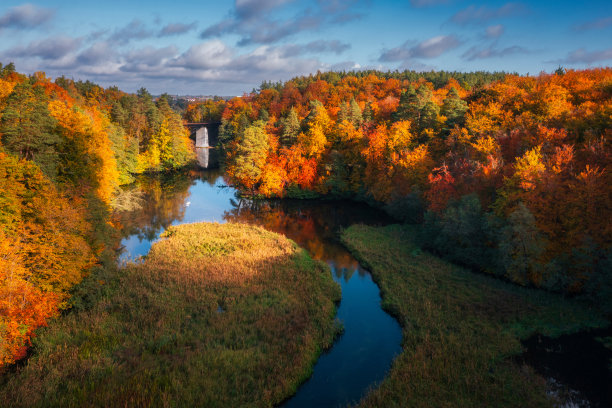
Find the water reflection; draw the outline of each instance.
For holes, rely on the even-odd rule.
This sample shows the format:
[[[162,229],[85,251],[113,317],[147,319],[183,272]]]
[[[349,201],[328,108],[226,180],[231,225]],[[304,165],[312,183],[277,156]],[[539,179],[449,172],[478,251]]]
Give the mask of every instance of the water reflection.
[[[198,164],[203,168],[208,168],[209,166],[209,153],[210,149],[208,148],[196,148],[196,152]]]
[[[159,176],[142,176],[134,183],[124,188],[119,198],[122,203],[119,210],[115,212],[114,217],[121,227],[123,252],[120,257],[121,261],[131,260],[144,255],[148,252],[152,244],[167,227],[178,224],[205,221],[223,222],[223,215],[228,205],[229,200],[234,196],[234,190],[225,188],[220,170],[196,171]]]
[[[196,171],[171,178],[143,178],[126,190],[126,195],[141,196],[140,208],[127,206],[117,214],[123,228],[124,238],[122,242],[126,249],[122,259],[129,259],[146,254],[161,232],[171,225],[198,221],[239,222],[260,225],[269,230],[282,233],[306,249],[313,258],[327,262],[331,266],[332,276],[342,287],[342,299],[337,315],[344,325],[345,332],[329,351],[321,356],[315,366],[313,375],[284,406],[290,407],[329,407],[342,406],[360,399],[367,389],[383,379],[395,355],[400,352],[401,330],[397,322],[381,309],[379,290],[369,274],[337,240],[340,229],[355,223],[382,224],[389,221],[383,213],[363,204],[344,201],[260,200],[255,201],[237,198],[234,190],[225,186],[220,171]]]
[[[204,169],[217,168],[219,167],[218,152],[216,149],[209,147],[196,147],[196,155],[197,161],[199,166]]]
[[[344,276],[348,280],[358,267],[358,262],[344,248],[337,240],[339,230],[354,223],[364,222],[381,224],[387,220],[381,213],[373,213],[371,208],[340,201],[336,202],[323,202],[287,200],[255,201],[242,199],[232,201],[233,208],[225,213],[223,218],[227,221],[248,223],[260,225],[269,230],[281,233],[293,240],[308,251],[313,258],[333,264],[335,272],[339,277]]]

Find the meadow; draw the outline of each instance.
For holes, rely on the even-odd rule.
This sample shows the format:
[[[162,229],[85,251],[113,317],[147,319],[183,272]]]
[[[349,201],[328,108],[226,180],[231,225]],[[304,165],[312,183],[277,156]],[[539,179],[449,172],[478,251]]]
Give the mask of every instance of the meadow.
[[[380,227],[354,225],[343,232],[342,240],[364,267],[368,267],[381,290],[384,309],[395,316],[403,327],[403,353],[397,357],[387,378],[359,404],[363,407],[421,407],[425,406],[448,407],[494,406],[499,407],[546,407],[556,403],[547,395],[545,380],[516,358],[522,351],[521,340],[537,332],[549,336],[573,333],[591,327],[605,327],[609,322],[585,305],[551,293],[522,287],[464,269],[420,249],[414,227],[395,225]]]
[[[142,262],[105,270],[107,275],[96,294],[87,289],[82,292],[87,296],[61,319],[55,319],[35,337],[32,356],[0,379],[0,406],[197,406],[218,407],[241,406],[267,407],[277,404],[295,392],[298,385],[308,377],[319,354],[332,343],[340,328],[334,317],[340,292],[325,264],[314,260],[293,242],[282,236],[257,227],[240,224],[218,224],[200,223],[171,227]]]

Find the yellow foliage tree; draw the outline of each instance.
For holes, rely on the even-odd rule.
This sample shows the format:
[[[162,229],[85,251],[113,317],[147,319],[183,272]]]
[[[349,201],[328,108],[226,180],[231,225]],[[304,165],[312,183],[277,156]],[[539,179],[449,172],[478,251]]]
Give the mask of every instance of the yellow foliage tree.
[[[89,171],[94,170],[94,179],[89,181],[96,185],[96,193],[104,202],[109,203],[119,181],[119,172],[117,168],[117,164],[107,132],[110,125],[109,119],[95,108],[86,112],[75,107],[66,102],[59,100],[51,100],[49,104],[49,112],[58,122],[61,131],[64,137],[69,140],[76,146],[81,146],[85,153],[91,158],[82,165],[88,167],[95,163],[94,168],[82,169],[83,174],[76,174],[82,177]],[[83,160],[83,158],[74,158],[78,160]]]
[[[17,159],[0,150],[0,244],[0,363],[9,363],[21,357],[35,329],[45,323],[46,319],[56,314],[59,307],[64,307],[69,289],[79,282],[94,261],[93,254],[84,237],[90,234],[90,225],[85,221],[83,208],[77,207],[78,203],[64,198],[33,162]]]

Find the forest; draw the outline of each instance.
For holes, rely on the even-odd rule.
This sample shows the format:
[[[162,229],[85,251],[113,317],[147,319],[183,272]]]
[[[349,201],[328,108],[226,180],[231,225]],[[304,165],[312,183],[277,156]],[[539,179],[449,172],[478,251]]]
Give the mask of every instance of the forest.
[[[408,223],[421,224],[419,235],[425,248],[456,263],[520,284],[596,299],[605,310],[612,311],[612,218],[611,161],[612,69],[568,70],[561,68],[554,73],[526,76],[476,73],[460,75],[433,73],[420,75],[361,73],[323,73],[294,79],[282,84],[264,83],[258,91],[227,102],[221,118],[220,140],[226,152],[227,180],[248,195],[268,197],[343,197],[383,206],[393,217]],[[211,108],[202,106],[198,111],[217,115]]]
[[[297,78],[282,83],[264,82],[258,90],[227,101],[220,99],[191,104],[179,111],[166,94],[155,98],[143,88],[134,94],[62,77],[52,80],[41,73],[22,75],[10,64],[0,67],[0,323],[0,365],[8,365],[25,356],[36,329],[72,306],[71,294],[85,276],[114,254],[121,219],[111,214],[119,186],[131,183],[138,174],[172,171],[193,165],[195,154],[184,122],[220,121],[219,147],[224,153],[225,179],[246,197],[345,198],[381,207],[400,222],[418,225],[418,237],[424,248],[448,260],[511,282],[590,299],[608,313],[612,312],[612,159],[612,69],[564,70],[532,76],[499,73],[407,72],[329,72]]]
[[[13,63],[0,68],[0,256],[0,366],[11,363],[25,356],[34,330],[71,306],[70,294],[73,287],[106,256],[112,255],[116,242],[111,210],[118,186],[132,182],[136,174],[181,168],[193,162],[195,154],[181,115],[171,109],[165,95],[156,100],[143,88],[136,95],[124,93],[116,88],[104,89],[90,82],[76,82],[66,78],[48,79],[43,72],[28,76],[16,72]]]

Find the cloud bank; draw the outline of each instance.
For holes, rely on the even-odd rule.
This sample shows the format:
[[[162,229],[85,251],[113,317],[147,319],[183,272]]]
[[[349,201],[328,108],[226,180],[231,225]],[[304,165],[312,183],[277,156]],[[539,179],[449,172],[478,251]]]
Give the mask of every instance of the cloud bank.
[[[0,16],[0,28],[26,29],[29,28],[37,27],[49,21],[53,18],[55,11],[51,9],[40,7],[30,4],[25,4],[23,5],[14,7],[9,9],[7,12]]]

